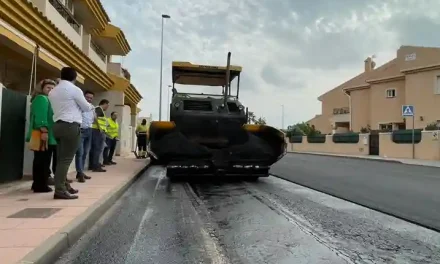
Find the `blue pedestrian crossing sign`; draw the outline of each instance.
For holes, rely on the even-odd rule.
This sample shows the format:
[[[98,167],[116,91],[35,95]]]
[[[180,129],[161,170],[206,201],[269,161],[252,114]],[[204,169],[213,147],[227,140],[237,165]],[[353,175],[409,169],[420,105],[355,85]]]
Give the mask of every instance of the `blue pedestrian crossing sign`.
[[[414,106],[412,105],[402,105],[402,116],[414,116]]]

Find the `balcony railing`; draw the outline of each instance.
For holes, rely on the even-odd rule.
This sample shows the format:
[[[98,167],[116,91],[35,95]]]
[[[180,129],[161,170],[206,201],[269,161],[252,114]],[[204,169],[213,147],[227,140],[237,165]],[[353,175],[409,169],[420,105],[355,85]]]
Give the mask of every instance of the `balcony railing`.
[[[70,24],[75,31],[80,34],[81,32],[81,26],[75,19],[71,11],[62,3],[58,0],[49,0],[49,2],[58,12],[67,22],[69,24]]]
[[[333,111],[333,115],[349,114],[350,112],[350,111],[349,107],[344,107],[340,108],[334,108]]]
[[[124,76],[127,80],[130,80],[131,76],[129,72],[125,68],[121,68]]]
[[[106,55],[92,40],[90,43],[90,46],[96,53],[105,63],[106,60]]]

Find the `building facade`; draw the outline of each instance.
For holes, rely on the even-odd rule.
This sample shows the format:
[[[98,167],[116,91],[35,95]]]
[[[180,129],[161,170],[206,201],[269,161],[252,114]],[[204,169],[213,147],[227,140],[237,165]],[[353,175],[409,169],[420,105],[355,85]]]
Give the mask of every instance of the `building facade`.
[[[121,29],[112,24],[104,8],[99,0],[1,0],[0,5],[0,82],[3,86],[0,90],[0,169],[2,173],[0,181],[7,181],[17,179],[30,172],[32,156],[24,144],[24,137],[27,126],[29,100],[28,96],[34,85],[33,77],[38,81],[44,78],[58,78],[61,67],[70,66],[76,69],[79,73],[77,85],[84,90],[92,90],[95,94],[95,105],[104,97],[111,102],[107,115],[114,111],[118,113],[121,130],[121,143],[116,153],[122,155],[131,151],[130,143],[132,136],[130,127],[136,125],[137,105],[142,97],[130,81],[130,74],[118,63],[111,62],[112,56],[125,56],[132,50]]]
[[[401,46],[397,51],[394,59],[377,68],[374,61],[369,57],[364,62],[364,71],[358,75],[337,87],[322,95],[318,98],[322,103],[322,113],[307,122],[314,126],[323,133],[329,133],[353,131],[357,132],[369,130],[387,130],[412,129],[412,118],[403,118],[402,113],[402,105],[414,105],[414,128],[423,130],[428,124],[440,123],[440,48],[409,46]]]

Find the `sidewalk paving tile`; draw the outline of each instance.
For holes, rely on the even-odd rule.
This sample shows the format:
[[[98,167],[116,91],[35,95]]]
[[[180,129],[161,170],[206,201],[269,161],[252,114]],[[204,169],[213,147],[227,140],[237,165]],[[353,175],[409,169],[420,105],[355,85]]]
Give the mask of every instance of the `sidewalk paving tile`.
[[[137,172],[146,165],[145,160],[138,160],[134,158],[118,158],[117,159],[118,164],[113,166],[106,166],[107,172],[103,173],[97,173],[87,172],[93,178],[83,183],[73,182],[72,186],[79,190],[79,199],[75,200],[53,200],[53,193],[37,194],[33,193],[30,189],[32,182],[28,180],[18,182],[14,184],[8,183],[7,186],[0,186],[0,248],[1,264],[8,264],[16,263],[51,236],[70,223],[108,193],[128,180],[134,177]],[[75,174],[71,174],[68,178],[74,178]]]
[[[2,263],[16,263],[24,256],[33,250],[33,247],[27,247],[11,248],[5,247],[7,248],[0,248],[0,254],[2,261]]]

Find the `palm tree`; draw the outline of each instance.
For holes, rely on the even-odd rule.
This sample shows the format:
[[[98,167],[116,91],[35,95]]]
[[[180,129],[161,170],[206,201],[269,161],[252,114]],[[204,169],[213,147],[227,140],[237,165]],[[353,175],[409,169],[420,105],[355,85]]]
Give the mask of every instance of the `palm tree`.
[[[266,121],[264,117],[260,117],[253,123],[260,125],[266,125]]]
[[[254,112],[249,111],[248,114],[248,122],[251,123],[255,123],[256,121],[256,117]]]

